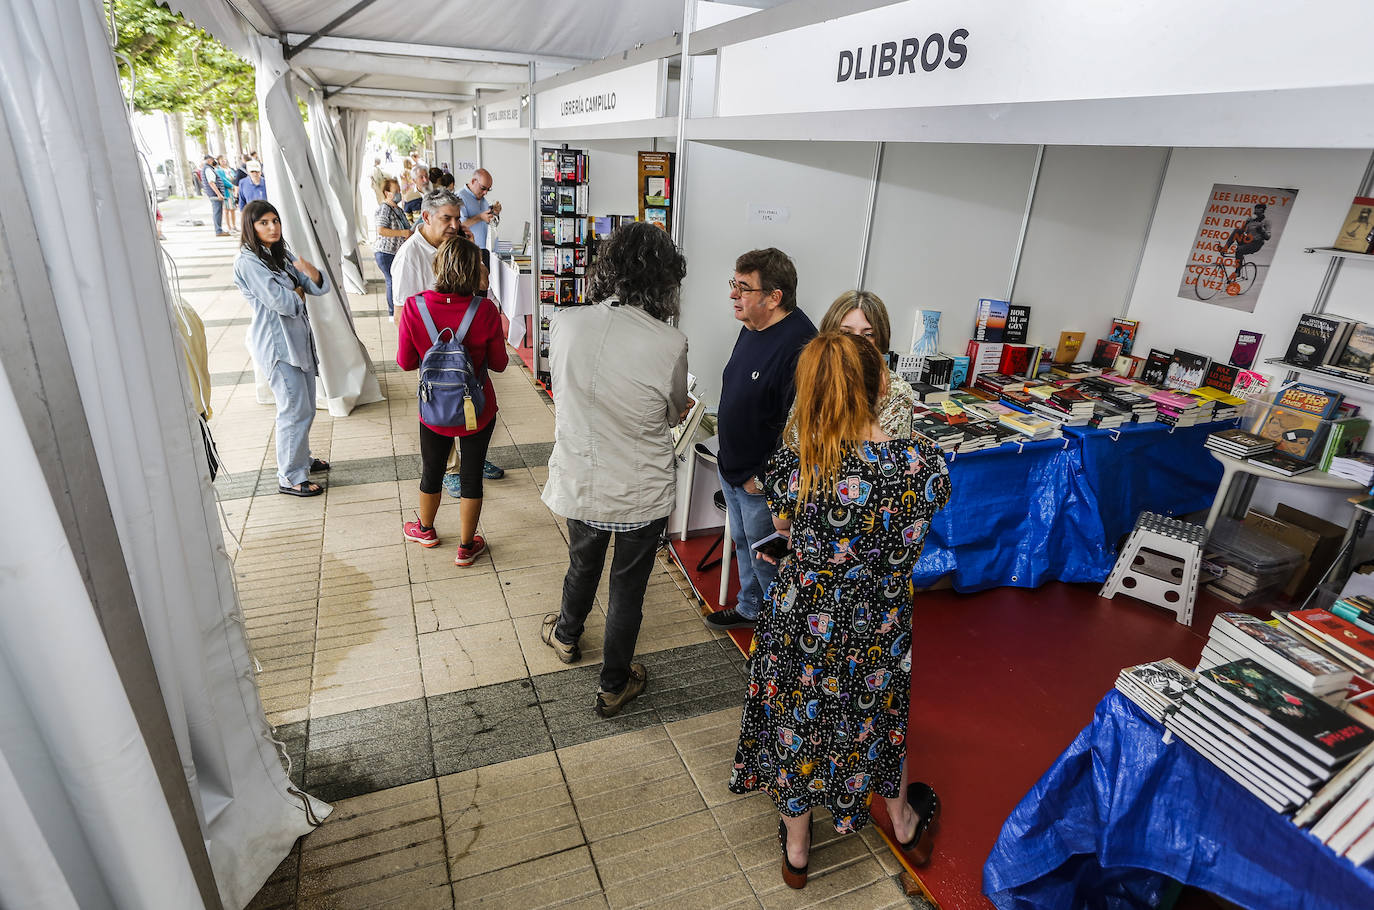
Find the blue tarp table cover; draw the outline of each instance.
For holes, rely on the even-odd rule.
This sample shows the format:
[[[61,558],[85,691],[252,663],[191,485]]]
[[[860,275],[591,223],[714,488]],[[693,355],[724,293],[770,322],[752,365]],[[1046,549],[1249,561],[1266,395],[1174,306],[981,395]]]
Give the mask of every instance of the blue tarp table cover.
[[[1078,906],[1122,910],[1156,906],[1171,878],[1247,907],[1292,910],[1365,910],[1374,907],[1374,868],[1355,866],[1260,802],[1183,742],[1163,743],[1161,727],[1115,690],[1099,702],[1092,721],[1014,809],[1004,826],[984,868],[983,891],[999,910],[1061,910]]]
[[[1115,557],[1103,532],[1097,501],[1084,477],[1080,439],[1065,438],[1011,445],[949,457],[952,491],[949,506],[936,515],[915,573],[915,584],[924,587],[951,573],[955,590],[975,591],[998,586],[1034,587],[1051,580],[1101,582],[1110,571]]]
[[[1222,466],[1203,445],[1209,433],[1237,425],[1233,420],[1171,430],[1161,423],[1128,424],[1115,431],[1090,428],[1066,428],[1064,432],[1079,443],[1083,469],[1097,501],[1108,547],[1114,549],[1121,537],[1129,533],[1139,512],[1148,510],[1168,515],[1182,515],[1210,508],[1222,475]]]

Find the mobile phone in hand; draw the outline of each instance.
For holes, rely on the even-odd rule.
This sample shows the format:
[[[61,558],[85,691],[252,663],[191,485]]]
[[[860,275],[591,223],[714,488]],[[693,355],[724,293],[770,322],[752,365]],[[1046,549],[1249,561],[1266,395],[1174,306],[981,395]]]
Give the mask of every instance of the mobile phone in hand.
[[[790,538],[779,532],[775,533],[754,543],[752,549],[761,554],[766,555],[780,562],[790,554]]]

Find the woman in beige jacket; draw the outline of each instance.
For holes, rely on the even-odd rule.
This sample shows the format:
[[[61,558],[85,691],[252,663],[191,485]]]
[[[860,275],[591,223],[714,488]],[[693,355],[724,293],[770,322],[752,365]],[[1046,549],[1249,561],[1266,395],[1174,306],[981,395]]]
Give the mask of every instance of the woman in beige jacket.
[[[680,287],[687,263],[665,231],[646,223],[631,223],[618,228],[600,248],[589,277],[588,306],[562,308],[550,319],[550,367],[556,416],[555,440],[543,500],[553,512],[567,518],[570,566],[564,583],[561,612],[544,617],[542,637],[565,664],[580,660],[579,639],[592,608],[611,535],[615,535],[599,690],[593,710],[603,718],[615,715],[646,688],[647,671],[632,659],[642,618],[643,597],[674,500],[675,462],[670,428],[687,412],[687,338],[669,322],[678,314]]]

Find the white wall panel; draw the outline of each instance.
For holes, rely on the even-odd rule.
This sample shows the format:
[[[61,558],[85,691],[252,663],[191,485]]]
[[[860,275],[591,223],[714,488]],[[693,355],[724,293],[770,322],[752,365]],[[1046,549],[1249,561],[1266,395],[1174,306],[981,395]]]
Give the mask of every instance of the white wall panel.
[[[817,322],[832,299],[855,280],[873,160],[872,144],[829,142],[751,142],[747,143],[693,143],[689,148],[685,235],[680,239],[688,259],[688,276],[684,286],[681,326],[690,338],[689,363],[709,401],[718,401],[721,373],[741,326],[733,317],[727,286],[736,257],[747,250],[773,246],[789,254],[797,264],[799,306]],[[773,223],[750,223],[750,206],[786,207],[787,220]]]
[[[1053,146],[1046,147],[1014,296],[1015,302],[1032,306],[1029,343],[1055,346],[1062,330],[1086,331],[1088,343],[1106,335],[1112,318],[1126,313],[1136,264],[1145,240],[1167,150],[1156,148]]]
[[[972,330],[977,299],[986,296],[999,298],[1005,293],[1035,158],[1035,147],[1015,146],[896,143],[886,145],[872,232],[865,288],[883,298],[892,321],[893,347],[899,350],[909,350],[915,309],[941,309],[941,349],[961,355]],[[856,268],[845,262],[846,272],[820,305],[820,313],[839,292],[853,285]],[[853,207],[861,211],[867,195],[852,198]]]
[[[532,173],[527,139],[497,139],[483,138],[481,142],[482,164],[492,175],[493,187],[488,197],[502,203],[502,218],[498,230],[500,238],[518,244],[521,239],[525,222],[530,221],[534,231],[533,214],[533,194],[531,186]],[[454,172],[458,185],[465,185],[471,175]],[[471,154],[475,158],[475,149]]]

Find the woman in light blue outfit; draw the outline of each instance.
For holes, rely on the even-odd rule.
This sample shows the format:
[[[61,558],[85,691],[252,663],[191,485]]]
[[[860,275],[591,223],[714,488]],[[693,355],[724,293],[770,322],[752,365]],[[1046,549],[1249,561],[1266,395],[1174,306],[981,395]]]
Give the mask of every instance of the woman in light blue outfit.
[[[329,470],[328,463],[309,455],[309,433],[316,411],[315,389],[317,358],[305,303],[305,294],[323,295],[328,287],[324,274],[304,258],[292,258],[282,238],[281,223],[277,210],[265,200],[253,200],[243,210],[240,253],[235,265],[235,281],[254,309],[247,342],[258,367],[267,375],[277,406],[276,441],[279,493],[298,496],[316,496],[325,488],[306,479],[309,472]]]

